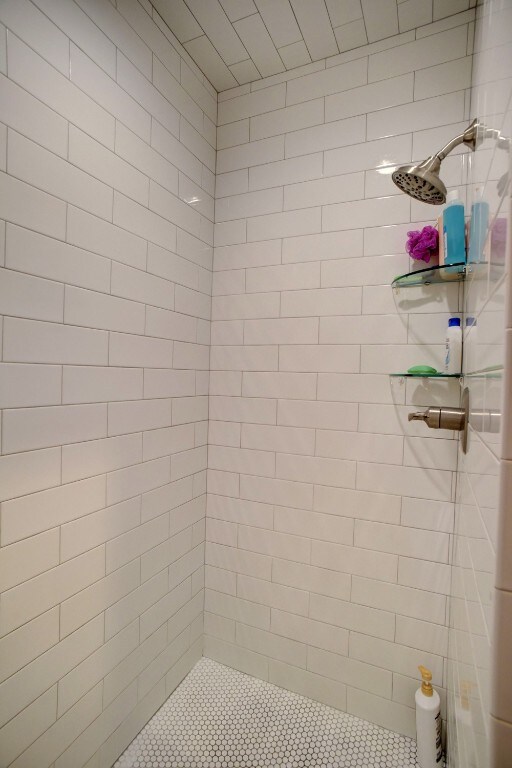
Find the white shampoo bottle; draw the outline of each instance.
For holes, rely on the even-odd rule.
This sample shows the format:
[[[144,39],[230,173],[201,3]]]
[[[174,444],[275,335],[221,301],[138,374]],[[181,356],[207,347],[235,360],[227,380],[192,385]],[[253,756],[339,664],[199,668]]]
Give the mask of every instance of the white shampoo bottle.
[[[416,713],[417,753],[417,761],[420,768],[438,768],[442,763],[442,731],[439,694],[434,690],[431,683],[432,673],[420,664],[419,668],[422,678],[422,684],[415,693]]]
[[[445,374],[460,374],[462,367],[462,331],[460,318],[456,317],[451,317],[448,324],[445,347]]]

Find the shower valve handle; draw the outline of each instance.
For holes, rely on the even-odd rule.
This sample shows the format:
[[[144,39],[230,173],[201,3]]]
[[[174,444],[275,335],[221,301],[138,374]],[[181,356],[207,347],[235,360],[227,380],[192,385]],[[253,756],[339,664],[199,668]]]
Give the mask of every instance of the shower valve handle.
[[[458,430],[459,431],[464,430],[466,421],[466,410],[461,408],[435,407],[431,406],[424,411],[413,412],[408,414],[408,421],[416,420],[425,422],[429,428],[438,429]]]
[[[463,452],[466,453],[468,449],[468,428],[470,409],[470,405],[469,400],[470,396],[468,387],[465,387],[462,394],[461,404],[462,408],[442,407],[438,407],[432,406],[423,411],[412,412],[408,414],[408,421],[423,421],[430,428],[452,430],[461,432],[460,441]]]

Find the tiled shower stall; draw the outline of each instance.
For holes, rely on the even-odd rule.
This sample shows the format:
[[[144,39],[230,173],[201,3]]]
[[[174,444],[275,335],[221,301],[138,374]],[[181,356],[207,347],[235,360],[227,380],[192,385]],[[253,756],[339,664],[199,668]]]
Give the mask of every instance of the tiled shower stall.
[[[509,481],[510,440],[472,429],[470,452],[463,459],[457,434],[406,421],[409,411],[429,405],[459,405],[460,382],[389,379],[419,361],[442,369],[447,318],[455,313],[478,316],[478,337],[467,338],[474,367],[463,370],[477,408],[502,408],[502,376],[476,376],[476,371],[504,369],[508,271],[502,263],[462,284],[429,287],[421,296],[394,295],[389,283],[410,266],[404,247],[407,231],[435,222],[437,209],[401,194],[389,176],[397,165],[426,158],[478,117],[511,137],[512,5],[508,0],[399,1],[405,23],[382,39],[356,36],[350,50],[275,74],[253,77],[246,61],[245,84],[217,91],[225,73],[197,67],[208,47],[199,35],[183,47],[172,21],[178,2],[125,0],[0,0],[0,503],[0,768],[109,768],[202,656],[407,736],[415,736],[414,696],[418,663],[431,667],[448,733],[448,763],[455,768],[488,768],[489,743],[493,742],[492,768],[512,766],[512,710],[501,690],[489,698],[500,475]],[[509,220],[508,176],[509,154],[487,143],[470,158],[464,148],[444,160],[441,173],[448,189],[459,188],[469,210],[475,185],[483,186],[494,215]],[[505,558],[497,579],[499,606],[511,602]],[[498,614],[495,645],[507,654],[507,621]],[[463,682],[471,718],[461,717]],[[221,4],[235,18],[236,1]]]

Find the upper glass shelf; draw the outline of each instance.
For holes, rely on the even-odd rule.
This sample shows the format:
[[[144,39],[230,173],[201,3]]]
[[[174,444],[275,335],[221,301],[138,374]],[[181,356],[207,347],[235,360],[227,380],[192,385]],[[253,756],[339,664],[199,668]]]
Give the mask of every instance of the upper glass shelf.
[[[424,285],[426,286],[437,283],[454,282],[461,281],[465,279],[467,265],[464,263],[463,264],[435,266],[404,274],[396,277],[391,284],[393,289]]]

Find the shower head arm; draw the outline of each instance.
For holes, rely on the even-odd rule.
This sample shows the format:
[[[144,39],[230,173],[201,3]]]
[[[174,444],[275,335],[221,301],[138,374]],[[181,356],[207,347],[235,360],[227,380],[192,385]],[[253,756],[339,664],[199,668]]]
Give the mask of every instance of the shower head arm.
[[[486,139],[493,139],[497,141],[497,147],[505,149],[509,149],[511,143],[510,139],[503,136],[499,130],[487,127],[475,118],[466,130],[453,139],[435,155],[441,161],[457,146],[464,144],[473,151],[476,149],[477,145]]]
[[[441,162],[455,148],[461,144],[464,144],[474,151],[477,145],[477,134],[479,139],[481,139],[479,133],[482,127],[478,122],[476,118],[464,131],[449,142],[438,152],[437,151],[436,156]],[[486,134],[491,129],[484,129]]]

